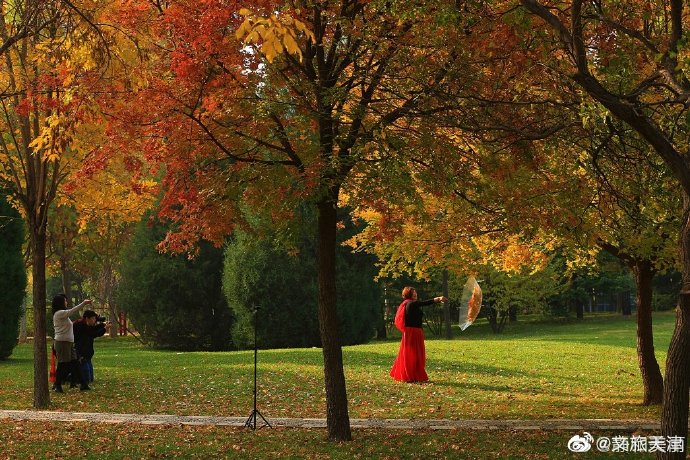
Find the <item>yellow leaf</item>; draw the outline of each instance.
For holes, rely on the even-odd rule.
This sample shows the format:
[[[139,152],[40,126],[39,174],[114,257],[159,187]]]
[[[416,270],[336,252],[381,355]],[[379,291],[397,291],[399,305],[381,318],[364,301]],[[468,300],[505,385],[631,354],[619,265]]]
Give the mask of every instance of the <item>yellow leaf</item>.
[[[45,141],[43,137],[39,136],[34,139],[29,145],[29,146],[34,152],[42,149],[45,145]]]
[[[242,40],[249,32],[250,31],[252,26],[250,21],[249,19],[245,19],[236,32],[236,37],[238,40]]]
[[[60,159],[60,154],[54,151],[47,151],[43,158],[48,162],[52,162],[57,161]]]
[[[247,36],[244,41],[244,42],[249,44],[251,43],[258,42],[259,36],[256,30],[252,30]]]
[[[308,39],[314,40],[314,36],[304,23],[289,16],[274,14],[268,17],[259,17],[250,11],[243,8],[239,12],[246,17],[236,32],[237,39],[249,44],[258,44],[262,53],[270,63],[285,51],[291,54],[299,56],[301,62],[302,54],[296,38],[298,33],[304,33]]]
[[[261,49],[267,60],[271,63],[277,54],[274,44],[276,42],[270,41],[265,41],[262,46]]]
[[[283,42],[289,54],[300,54],[300,50],[298,45],[297,43],[292,36],[288,34],[284,38]]]
[[[264,38],[267,30],[266,26],[262,23],[258,23],[254,29],[262,38]]]

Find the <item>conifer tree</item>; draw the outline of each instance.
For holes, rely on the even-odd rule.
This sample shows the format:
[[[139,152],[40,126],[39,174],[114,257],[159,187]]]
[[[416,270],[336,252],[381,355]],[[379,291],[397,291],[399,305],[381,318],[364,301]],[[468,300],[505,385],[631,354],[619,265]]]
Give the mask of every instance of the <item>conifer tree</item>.
[[[6,359],[11,355],[17,343],[19,332],[19,322],[21,315],[22,301],[24,297],[27,280],[22,252],[22,246],[24,238],[24,228],[19,213],[9,204],[4,195],[0,195],[0,319],[0,359]]]

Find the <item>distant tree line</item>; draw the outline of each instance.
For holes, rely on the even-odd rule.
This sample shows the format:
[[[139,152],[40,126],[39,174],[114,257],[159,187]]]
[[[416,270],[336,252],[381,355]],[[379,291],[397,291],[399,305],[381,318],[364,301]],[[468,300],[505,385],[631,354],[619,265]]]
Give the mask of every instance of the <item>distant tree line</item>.
[[[277,233],[260,238],[238,230],[221,249],[204,242],[194,257],[161,253],[155,248],[169,229],[149,213],[139,223],[131,240],[121,251],[116,303],[129,317],[137,331],[152,346],[180,350],[229,350],[253,347],[254,308],[259,307],[256,318],[259,346],[263,348],[320,347],[316,304],[317,292],[314,242],[308,234],[297,228],[290,242]],[[488,320],[496,332],[522,315],[579,316],[597,311],[597,305],[606,304],[609,310],[630,313],[634,284],[629,270],[612,257],[602,252],[596,266],[567,271],[562,258],[555,255],[544,269],[535,273],[505,273],[487,266],[479,276],[484,293],[484,306],[480,315]],[[422,298],[441,292],[440,275],[432,272],[429,282],[406,277],[376,282],[376,261],[373,255],[352,252],[347,246],[340,245],[337,256],[340,327],[344,344],[364,343],[376,337],[384,337],[400,300],[400,292],[405,285],[416,285]],[[0,214],[1,252],[6,255],[0,262],[0,283],[4,284],[0,333],[0,359],[9,356],[17,342],[18,326],[26,284],[22,247],[24,228],[14,209],[4,200]],[[680,277],[675,270],[657,274],[654,284],[654,308],[661,311],[674,308]],[[442,336],[443,314],[440,306],[426,309],[428,333]],[[465,278],[450,276],[452,322],[458,321],[458,300]],[[47,281],[48,299],[63,289],[61,279],[53,277]],[[340,232],[340,243],[359,229],[348,223]],[[46,329],[52,335],[52,318],[48,314]],[[349,222],[348,216],[343,214],[342,222]]]
[[[148,214],[139,224],[131,241],[122,251],[117,298],[118,307],[125,310],[137,331],[153,346],[181,350],[227,350],[253,347],[255,319],[257,324],[258,346],[264,348],[319,347],[320,343],[317,314],[316,251],[313,238],[298,228],[290,241],[285,241],[284,235],[272,234],[258,238],[247,232],[238,231],[219,249],[205,242],[194,257],[161,253],[155,247],[169,228]],[[480,316],[488,319],[497,333],[506,323],[526,314],[549,316],[579,316],[596,310],[597,298],[605,298],[610,309],[629,315],[634,284],[629,270],[612,257],[602,253],[596,267],[567,271],[564,260],[555,255],[544,269],[535,273],[505,273],[487,266],[479,276],[484,293],[484,306]],[[406,278],[376,282],[376,259],[368,254],[352,252],[348,246],[339,245],[337,257],[339,318],[343,344],[359,344],[383,336],[400,301],[400,290],[406,285],[417,285],[421,298],[441,291],[440,277],[433,274],[430,282]],[[673,308],[673,282],[672,272],[657,275],[656,281],[658,296],[657,309]],[[430,307],[425,315],[430,334],[441,335],[443,317],[441,308]],[[452,321],[458,321],[458,300],[465,277],[450,277]],[[349,223],[340,233],[340,243],[357,230]]]
[[[310,234],[298,234],[292,243],[281,242],[278,234],[260,239],[239,230],[227,242],[224,249],[205,243],[193,257],[160,253],[155,247],[164,237],[168,227],[146,215],[136,229],[132,241],[123,250],[120,269],[121,276],[116,295],[118,305],[125,310],[139,333],[154,346],[182,350],[223,350],[254,347],[254,311],[257,306],[258,345],[263,348],[320,346],[317,312],[317,296],[315,243]],[[341,336],[344,344],[364,343],[372,339],[382,320],[379,288],[375,280],[374,256],[352,252],[342,245],[337,254]],[[343,238],[352,230],[348,228],[341,232]]]

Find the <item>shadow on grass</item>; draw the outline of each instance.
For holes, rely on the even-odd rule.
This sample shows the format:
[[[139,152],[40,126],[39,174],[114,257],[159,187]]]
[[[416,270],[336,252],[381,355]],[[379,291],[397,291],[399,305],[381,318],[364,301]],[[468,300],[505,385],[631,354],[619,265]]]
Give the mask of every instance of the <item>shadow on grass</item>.
[[[33,361],[32,359],[28,358],[17,358],[11,357],[5,360],[0,360],[0,366],[6,367],[18,365],[25,365],[25,364]]]
[[[436,385],[450,387],[458,389],[475,391],[479,390],[481,391],[501,393],[516,393],[532,395],[547,395],[557,397],[562,397],[567,398],[572,396],[572,394],[550,390],[546,391],[535,388],[521,388],[516,386],[506,385],[494,385],[482,383],[477,383],[461,382],[446,380],[435,380],[431,374],[429,383]]]
[[[481,319],[465,331],[453,330],[453,340],[473,342],[487,340],[493,341],[526,340],[568,343],[591,344],[636,349],[636,331],[637,325],[636,316],[624,317],[620,315],[598,315],[582,319],[570,318],[543,320],[538,321],[530,320],[508,323],[502,333],[494,333],[486,319]],[[675,322],[675,315],[671,312],[655,312],[653,319],[654,334],[656,347],[664,350],[668,345]],[[446,339],[432,335],[425,331],[427,341],[437,341]]]

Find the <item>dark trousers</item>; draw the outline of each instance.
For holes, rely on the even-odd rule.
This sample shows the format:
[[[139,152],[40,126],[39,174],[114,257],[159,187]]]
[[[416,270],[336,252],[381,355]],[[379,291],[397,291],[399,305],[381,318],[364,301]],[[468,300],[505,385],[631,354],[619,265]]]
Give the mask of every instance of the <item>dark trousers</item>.
[[[61,388],[62,383],[66,381],[69,377],[72,384],[75,385],[78,383],[83,387],[89,386],[82,372],[78,360],[73,360],[69,362],[58,362],[56,367],[55,384],[55,388]]]

